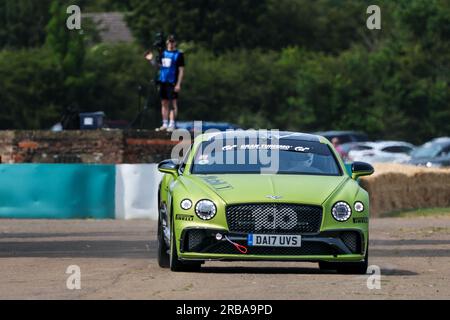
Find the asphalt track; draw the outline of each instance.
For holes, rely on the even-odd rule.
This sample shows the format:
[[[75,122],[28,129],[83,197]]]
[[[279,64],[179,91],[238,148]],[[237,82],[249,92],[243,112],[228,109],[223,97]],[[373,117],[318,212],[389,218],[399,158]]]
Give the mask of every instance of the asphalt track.
[[[367,285],[368,275],[342,275],[331,272],[320,272],[316,263],[245,262],[207,262],[200,273],[174,273],[158,267],[156,261],[156,223],[151,221],[89,220],[0,220],[0,299],[432,299],[450,299],[450,216],[428,218],[397,218],[371,219],[371,242],[369,264],[379,266],[381,270],[380,288],[369,289]],[[78,265],[81,271],[81,290],[68,290],[66,284],[67,278],[66,269],[71,265]],[[370,278],[369,283],[376,286],[376,279]]]

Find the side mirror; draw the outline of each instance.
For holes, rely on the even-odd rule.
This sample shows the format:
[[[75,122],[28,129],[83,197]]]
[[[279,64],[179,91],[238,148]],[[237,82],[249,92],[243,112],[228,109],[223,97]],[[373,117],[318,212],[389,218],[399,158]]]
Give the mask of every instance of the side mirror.
[[[355,162],[351,164],[352,179],[356,179],[362,176],[365,176],[370,175],[374,173],[374,168],[370,164],[363,162]]]
[[[176,176],[178,175],[178,171],[179,165],[177,160],[173,159],[167,159],[169,160],[164,160],[158,164],[158,170],[163,173],[167,173]]]

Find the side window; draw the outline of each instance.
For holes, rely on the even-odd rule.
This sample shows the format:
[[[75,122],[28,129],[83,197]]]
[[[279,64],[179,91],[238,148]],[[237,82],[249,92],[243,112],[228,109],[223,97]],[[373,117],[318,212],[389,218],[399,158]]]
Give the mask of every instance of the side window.
[[[341,144],[345,143],[352,142],[352,137],[348,135],[343,135],[336,137],[339,139],[339,143]]]
[[[359,150],[357,151],[368,150],[372,150],[373,148],[369,146],[368,146],[361,145],[356,147],[352,150]]]
[[[361,141],[361,142],[365,141],[369,141],[368,137],[366,135],[360,134],[355,134],[353,137],[355,141]]]
[[[444,148],[443,149],[439,154],[438,156],[445,156],[450,155],[450,146],[448,146]]]
[[[382,151],[392,153],[403,153],[407,154],[411,153],[412,149],[410,147],[404,146],[389,146],[391,147],[386,147],[382,149]]]

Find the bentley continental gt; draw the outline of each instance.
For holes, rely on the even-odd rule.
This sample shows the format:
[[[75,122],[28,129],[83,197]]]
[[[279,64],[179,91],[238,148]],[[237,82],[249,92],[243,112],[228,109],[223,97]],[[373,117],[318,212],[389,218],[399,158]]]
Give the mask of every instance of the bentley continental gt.
[[[158,260],[160,267],[169,268],[173,271],[197,271],[205,261],[217,260],[228,261],[301,261],[317,262],[321,270],[334,270],[340,273],[365,274],[368,265],[369,221],[369,195],[358,183],[358,177],[372,174],[374,170],[370,164],[358,162],[346,165],[328,140],[321,136],[294,132],[240,131],[208,133],[197,136],[182,160],[164,160],[157,167],[164,174],[159,187]]]

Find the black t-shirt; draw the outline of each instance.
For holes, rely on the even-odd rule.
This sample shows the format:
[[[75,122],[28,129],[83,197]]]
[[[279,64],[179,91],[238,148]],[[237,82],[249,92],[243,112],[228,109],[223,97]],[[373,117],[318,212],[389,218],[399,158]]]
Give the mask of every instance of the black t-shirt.
[[[177,68],[182,67],[186,66],[185,65],[184,56],[183,52],[179,52],[179,55],[177,61]]]
[[[179,52],[179,55],[176,62],[177,67],[176,70],[176,78],[178,82],[179,71],[179,68],[185,66],[184,55],[182,52]]]

